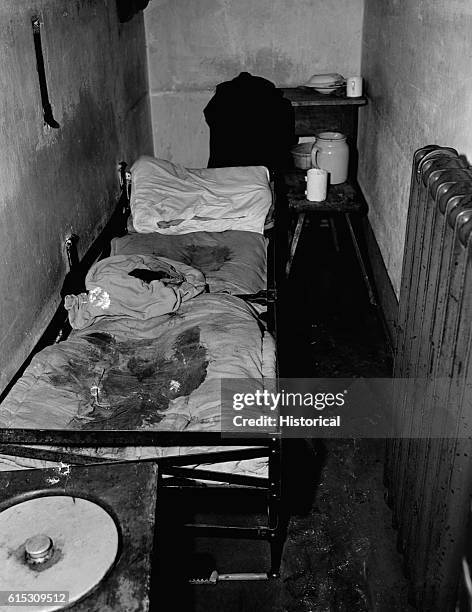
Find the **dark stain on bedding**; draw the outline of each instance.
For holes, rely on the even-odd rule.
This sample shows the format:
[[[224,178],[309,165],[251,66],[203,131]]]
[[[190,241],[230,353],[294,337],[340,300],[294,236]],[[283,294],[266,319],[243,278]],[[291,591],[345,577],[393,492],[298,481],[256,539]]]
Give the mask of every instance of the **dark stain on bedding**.
[[[158,280],[168,279],[170,274],[166,271],[161,270],[153,271],[154,270],[136,268],[128,273],[128,276],[132,276],[141,280],[147,284],[149,284],[153,281]]]
[[[157,426],[172,399],[189,395],[205,381],[208,364],[207,350],[201,343],[199,326],[188,328],[177,336],[171,350],[164,356],[157,340],[142,340],[126,342],[117,342],[107,334],[90,334],[83,337],[88,343],[80,342],[76,352],[72,351],[65,366],[48,377],[53,385],[78,396],[81,406],[77,416],[71,421],[71,427],[81,429],[139,429]]]
[[[218,271],[226,261],[232,260],[232,251],[226,246],[201,246],[193,245],[188,248],[187,264],[201,270],[204,274],[213,271]]]
[[[193,327],[180,334],[174,346],[174,362],[177,367],[178,378],[176,379],[181,381],[180,395],[188,395],[200,386],[205,379],[208,365],[207,351],[200,341],[200,329],[197,327]]]
[[[115,340],[110,334],[98,332],[94,332],[86,335],[84,338],[89,343],[99,347],[104,350],[106,346],[110,346],[115,344]]]
[[[132,375],[140,382],[155,375],[158,365],[157,360],[148,359],[138,356],[132,356],[128,362],[127,366]]]

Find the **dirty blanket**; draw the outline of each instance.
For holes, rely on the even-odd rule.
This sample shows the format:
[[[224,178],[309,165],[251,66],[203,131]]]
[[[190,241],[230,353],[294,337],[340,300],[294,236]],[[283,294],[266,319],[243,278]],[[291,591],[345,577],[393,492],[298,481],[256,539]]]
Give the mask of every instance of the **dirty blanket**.
[[[273,344],[269,345],[268,355],[264,355],[263,346],[267,343],[251,308],[244,301],[229,295],[203,294],[183,304],[177,312],[152,319],[134,321],[126,317],[111,320],[103,319],[83,330],[73,332],[67,340],[45,348],[33,358],[23,375],[0,406],[0,427],[102,429],[218,430],[220,423],[220,378],[264,378],[266,365],[274,362]]]
[[[266,253],[267,239],[260,234],[236,230],[221,232],[195,232],[174,236],[152,233],[145,234],[131,233],[122,237],[113,239],[111,243],[111,255],[150,254],[171,259],[200,270],[204,275],[210,292],[225,292],[233,294],[254,294],[267,288],[267,257]]]

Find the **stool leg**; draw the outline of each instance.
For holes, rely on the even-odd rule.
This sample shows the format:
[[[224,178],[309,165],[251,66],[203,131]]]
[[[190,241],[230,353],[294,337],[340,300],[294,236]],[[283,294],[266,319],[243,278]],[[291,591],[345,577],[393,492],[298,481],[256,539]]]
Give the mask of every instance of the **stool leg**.
[[[370,304],[373,306],[378,306],[375,297],[374,291],[368,275],[366,266],[363,259],[359,246],[351,221],[349,213],[345,213],[346,222],[348,226],[352,241],[354,247],[361,271],[365,285],[367,289]]]
[[[340,251],[339,243],[337,233],[335,222],[332,216],[331,215],[328,219],[328,220],[330,227],[334,246],[337,253],[341,252]]]
[[[286,266],[286,276],[288,279],[292,265],[303,226],[305,218],[305,213],[299,213],[295,229],[291,241],[288,260]]]

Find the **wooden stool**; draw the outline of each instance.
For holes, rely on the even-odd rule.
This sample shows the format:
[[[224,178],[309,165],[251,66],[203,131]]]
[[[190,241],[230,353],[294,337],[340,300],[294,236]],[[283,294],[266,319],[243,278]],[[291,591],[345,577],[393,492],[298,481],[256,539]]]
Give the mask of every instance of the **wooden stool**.
[[[354,187],[348,182],[337,185],[331,185],[328,190],[327,199],[322,202],[314,202],[306,200],[305,191],[305,171],[288,172],[285,176],[288,191],[287,196],[290,212],[296,216],[295,230],[289,236],[289,253],[286,268],[286,277],[289,277],[299,240],[307,214],[317,213],[328,217],[336,251],[339,249],[332,213],[341,213],[344,217],[347,224],[356,255],[368,294],[370,303],[375,306],[377,305],[374,292],[352,223],[351,214],[365,214],[365,204]]]

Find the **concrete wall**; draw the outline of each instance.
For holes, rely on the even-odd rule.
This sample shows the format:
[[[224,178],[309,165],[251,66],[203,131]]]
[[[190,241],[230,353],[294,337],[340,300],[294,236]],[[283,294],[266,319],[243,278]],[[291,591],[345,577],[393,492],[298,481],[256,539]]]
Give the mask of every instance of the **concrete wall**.
[[[137,154],[152,150],[143,21],[142,13],[126,24],[118,24],[114,0],[4,0],[0,5],[0,47],[2,51],[0,72],[0,391],[4,387],[36,342],[59,303],[59,293],[67,268],[63,241],[72,231],[80,237],[79,250],[84,253],[109,216],[119,190],[115,165],[122,160],[133,161]],[[39,15],[43,23],[42,40],[52,108],[60,129],[52,129],[44,124],[31,25],[32,15]]]
[[[279,86],[295,86],[305,82],[313,73],[336,71],[346,75],[359,73],[360,63],[363,0],[152,0],[145,14],[155,155],[196,167],[206,166],[208,159],[208,131],[202,112],[218,83],[234,78],[243,70],[267,78]]]
[[[428,144],[451,145],[472,160],[472,83],[471,73],[472,47],[472,4],[466,0],[366,0],[362,55],[362,71],[367,83],[369,95],[369,106],[362,110],[359,131],[359,146],[360,158],[359,181],[370,206],[370,220],[395,289],[399,293],[404,236],[408,204],[411,161],[414,150]]]

